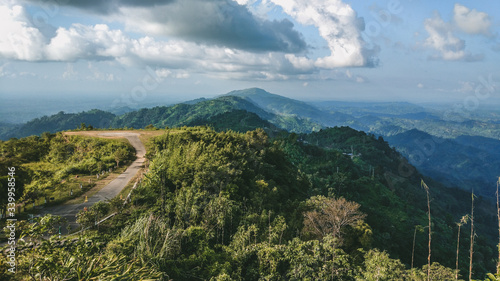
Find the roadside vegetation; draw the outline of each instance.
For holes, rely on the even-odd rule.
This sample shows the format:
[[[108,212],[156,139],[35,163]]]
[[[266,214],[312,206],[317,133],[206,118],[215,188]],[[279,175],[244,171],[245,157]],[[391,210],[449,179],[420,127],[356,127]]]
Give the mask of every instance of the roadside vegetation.
[[[0,141],[0,168],[6,171],[8,167],[16,167],[16,203],[23,211],[34,206],[60,204],[77,197],[94,187],[97,181],[102,179],[115,169],[124,165],[135,158],[135,150],[126,140],[114,139],[108,139],[80,136],[71,136],[60,133],[53,134],[45,133],[40,136],[34,136],[18,139],[11,139],[7,141]],[[7,194],[7,174],[0,176],[0,194]],[[0,208],[3,216],[7,202],[6,197],[0,196]]]

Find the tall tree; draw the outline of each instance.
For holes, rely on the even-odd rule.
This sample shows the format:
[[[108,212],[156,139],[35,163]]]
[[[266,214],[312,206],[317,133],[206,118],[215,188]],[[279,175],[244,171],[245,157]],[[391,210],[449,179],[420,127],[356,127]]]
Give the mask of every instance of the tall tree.
[[[425,190],[427,195],[428,215],[428,226],[429,230],[428,249],[428,263],[427,276],[427,280],[431,281],[430,280],[431,262],[431,233],[432,235],[431,228],[431,220],[430,203],[429,188],[422,179],[421,181],[421,185]]]
[[[497,265],[497,269],[496,271],[497,275],[500,275],[500,207],[499,194],[500,176],[497,181],[496,195],[497,203],[497,215],[498,223],[499,237],[498,252],[499,255]]]
[[[411,269],[413,269],[414,261],[414,253],[415,245],[417,230],[420,232],[423,232],[426,227],[424,227],[420,225],[416,225],[414,231],[413,241],[412,252]]]
[[[329,198],[322,196],[314,196],[308,202],[313,204],[314,210],[304,213],[304,226],[306,230],[320,238],[322,238],[329,234],[335,238],[340,239],[343,228],[347,226],[355,226],[360,221],[364,219],[366,215],[359,210],[360,205],[355,202],[350,202],[343,198],[336,199],[334,198]]]
[[[459,270],[458,268],[459,264],[459,252],[460,238],[461,226],[467,223],[469,217],[470,216],[466,215],[462,217],[459,223],[457,223],[458,228],[457,243],[456,262],[456,268],[455,275],[455,279],[458,280],[458,276]]]
[[[475,234],[474,231],[474,193],[472,190],[472,196],[471,203],[472,201],[471,212],[470,220],[471,224],[471,228],[470,247],[470,252],[469,263],[470,261],[469,268],[469,280],[472,280],[472,276],[473,260],[473,250]]]

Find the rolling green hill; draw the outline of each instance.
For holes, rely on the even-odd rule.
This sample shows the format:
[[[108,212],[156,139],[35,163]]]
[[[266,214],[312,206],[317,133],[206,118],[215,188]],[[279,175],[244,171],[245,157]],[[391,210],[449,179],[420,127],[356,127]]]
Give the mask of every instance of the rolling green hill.
[[[196,120],[205,119],[209,118],[213,116],[235,110],[244,110],[255,113],[265,119],[271,119],[272,115],[251,103],[239,98],[231,97],[224,97],[218,99],[202,101],[194,104],[179,104],[168,107],[156,107],[148,109],[142,109],[138,111],[128,113],[118,117],[113,122],[113,127],[124,127],[143,128],[148,125],[151,124],[159,128],[179,126],[184,126]]]
[[[495,193],[495,182],[498,176],[500,164],[499,151],[500,146],[500,141],[491,139],[472,137],[461,137],[455,140],[439,138],[418,130],[414,129],[409,131],[386,138],[394,146],[416,167],[424,174],[437,180],[449,186],[455,186],[467,190],[474,189],[475,192],[484,196],[492,198]]]
[[[212,116],[207,119],[200,118],[200,119],[191,121],[187,126],[200,126],[204,125],[212,128],[217,131],[224,131],[231,130],[242,133],[260,128],[264,129],[264,130],[270,134],[279,133],[277,132],[283,131],[271,123],[267,121],[260,118],[257,114],[243,110],[235,110],[231,111]]]
[[[240,133],[232,131],[218,132],[205,127],[185,127],[167,130],[147,144],[149,170],[132,194],[131,202],[124,207],[121,200],[98,204],[78,214],[79,222],[86,225],[94,225],[95,216],[105,216],[113,210],[118,214],[97,228],[88,229],[60,247],[55,236],[50,240],[44,238],[57,227],[58,219],[47,217],[18,225],[20,229],[46,240],[38,247],[17,251],[18,275],[89,280],[119,278],[133,280],[156,278],[179,280],[372,280],[373,275],[385,280],[425,280],[427,276],[427,209],[426,192],[421,186],[422,175],[383,139],[345,127],[336,127],[308,134],[283,133],[272,139],[261,129]],[[424,178],[430,188],[432,225],[432,256],[431,279],[436,280],[454,280],[457,224],[461,217],[470,212],[470,193],[458,190],[451,190],[432,180]],[[62,146],[65,153],[58,164],[82,165],[82,157],[90,161],[98,156],[81,153],[90,145],[100,141],[104,159],[114,144],[110,141],[90,140],[86,138],[72,138],[68,144],[60,135],[8,141],[0,144],[31,143],[19,155],[19,161],[29,166],[31,160],[23,156],[50,151],[47,161],[58,160]],[[474,278],[483,278],[487,272],[495,270],[497,232],[493,205],[477,197],[475,215]],[[461,274],[467,275],[468,235],[464,225],[459,255]],[[261,125],[266,122],[245,111],[232,111],[212,118],[241,116],[253,120],[245,124]],[[47,175],[46,179],[62,184],[56,173]],[[0,275],[5,273],[7,266],[0,258]],[[29,174],[25,181],[41,180]],[[51,185],[45,185],[44,192],[51,192]],[[33,191],[40,186],[31,184]]]
[[[243,110],[254,113],[263,119],[268,121],[273,124],[282,129],[300,132],[316,130],[320,128],[320,126],[303,118],[295,116],[274,114],[263,109],[252,102],[240,97],[232,96],[224,96],[210,100],[203,100],[188,104],[183,103],[168,107],[157,107],[149,109],[142,109],[138,111],[128,113],[118,117],[113,122],[113,127],[124,127],[143,128],[150,124],[160,128],[167,127],[177,127],[187,125],[193,122],[199,124],[200,120],[206,120],[221,114],[236,110]]]
[[[244,98],[254,103],[263,109],[281,116],[294,116],[307,119],[322,126],[327,126],[331,127],[344,124],[346,122],[353,119],[351,115],[344,114],[337,112],[324,112],[316,107],[304,102],[288,98],[278,95],[270,93],[262,89],[256,88],[232,91],[223,96],[236,96]]]
[[[487,122],[482,119],[473,120],[447,121],[442,119],[443,113],[436,109],[430,109],[408,103],[394,102],[379,103],[333,102],[326,102],[310,104],[273,94],[258,88],[252,88],[233,91],[214,99],[202,98],[174,105],[149,108],[128,112],[131,109],[124,109],[125,114],[117,116],[113,114],[97,110],[72,114],[61,112],[55,115],[39,118],[20,126],[8,125],[0,126],[0,138],[21,137],[40,134],[45,131],[54,132],[63,130],[76,129],[82,123],[97,128],[144,128],[150,124],[158,128],[198,125],[208,125],[217,130],[233,129],[242,132],[260,127],[265,128],[268,133],[284,130],[297,133],[305,133],[316,132],[329,126],[348,126],[355,129],[383,136],[426,175],[438,179],[448,185],[470,190],[474,187],[484,196],[492,197],[491,185],[498,173],[497,169],[500,150],[498,135],[500,128],[491,115]],[[426,140],[434,141],[432,154],[420,144]],[[455,141],[443,139],[456,137]],[[418,129],[421,134],[412,129]]]
[[[68,113],[60,112],[54,115],[34,119],[24,124],[4,132],[0,137],[0,138],[5,140],[14,137],[19,138],[34,135],[40,135],[45,132],[54,133],[67,130],[73,130],[79,127],[83,123],[90,125],[96,128],[108,128],[112,123],[116,116],[111,113],[99,110],[90,110],[90,111],[78,113]]]

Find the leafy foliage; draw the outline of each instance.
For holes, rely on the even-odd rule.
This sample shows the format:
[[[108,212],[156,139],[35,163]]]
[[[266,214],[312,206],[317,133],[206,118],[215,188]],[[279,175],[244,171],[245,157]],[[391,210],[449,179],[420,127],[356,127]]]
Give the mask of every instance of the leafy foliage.
[[[282,134],[272,141],[262,128],[244,133],[229,131],[218,132],[205,127],[185,127],[178,129],[170,129],[147,144],[148,171],[142,181],[132,193],[132,203],[121,209],[116,206],[121,200],[108,204],[102,203],[79,215],[79,223],[90,225],[104,215],[110,206],[121,212],[99,228],[90,229],[78,239],[60,248],[51,240],[44,241],[34,250],[21,251],[19,268],[20,276],[27,278],[84,280],[93,278],[97,279],[224,280],[426,280],[426,238],[419,232],[416,238],[415,268],[408,270],[415,226],[427,223],[425,193],[419,186],[421,175],[382,139],[346,128],[333,128],[310,134]],[[470,195],[457,191],[450,195],[447,189],[426,178],[433,205],[433,263],[430,268],[432,280],[448,280],[455,277],[455,272],[447,267],[454,266],[456,228],[455,221],[467,212]],[[494,267],[492,249],[487,223],[491,221],[486,203],[478,199],[475,225],[478,232],[475,249],[475,275],[481,276]],[[53,163],[82,163],[77,153],[85,147],[86,138],[67,139],[56,135],[48,138],[49,152],[39,156],[35,153],[22,156],[46,161],[45,165]],[[118,145],[108,151],[106,142],[88,151],[107,151],[99,157],[115,164],[114,152],[124,148]],[[19,226],[40,233],[40,224]],[[401,175],[401,165],[413,173]],[[0,263],[0,273],[5,272],[5,263]],[[46,222],[56,221],[47,217]]]
[[[132,146],[125,141],[76,136],[68,136],[61,133],[53,134],[45,133],[40,137],[34,136],[6,141],[0,141],[0,168],[6,172],[8,167],[16,167],[16,186],[19,205],[22,201],[31,202],[44,198],[49,198],[53,197],[59,200],[69,197],[70,192],[74,191],[76,196],[78,192],[83,192],[83,188],[88,189],[92,185],[78,179],[75,175],[88,175],[95,174],[115,166],[116,155],[119,151],[119,161],[131,161],[135,154]],[[0,176],[0,189],[7,188],[7,176]],[[2,196],[0,200],[0,204],[5,204],[6,198]]]
[[[4,140],[15,137],[24,137],[34,135],[39,135],[45,132],[54,133],[67,130],[73,130],[81,127],[82,123],[98,128],[108,128],[115,117],[114,114],[100,110],[95,109],[89,111],[77,113],[65,113],[62,111],[54,115],[48,116],[42,116],[44,117],[34,119],[19,127],[17,127],[0,135],[0,139],[4,139]]]
[[[217,131],[224,131],[231,130],[242,133],[260,128],[264,129],[266,132],[271,133],[275,132],[280,131],[277,127],[269,122],[262,119],[256,114],[254,113],[242,110],[236,110],[223,113],[218,115],[212,116],[207,119],[199,119],[191,121],[187,126],[195,126],[206,125],[212,128]]]

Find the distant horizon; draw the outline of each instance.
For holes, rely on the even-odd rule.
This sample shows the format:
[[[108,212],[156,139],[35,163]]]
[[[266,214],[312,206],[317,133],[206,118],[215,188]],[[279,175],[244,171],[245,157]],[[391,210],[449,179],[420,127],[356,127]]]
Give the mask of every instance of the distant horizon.
[[[199,99],[212,99],[222,95],[225,95],[232,91],[256,88],[262,89],[273,94],[312,104],[324,102],[331,102],[359,104],[374,104],[407,103],[417,105],[428,109],[437,108],[444,110],[462,104],[467,100],[445,101],[425,101],[417,102],[409,100],[385,100],[333,99],[291,97],[271,92],[259,87],[252,87],[243,89],[234,89],[225,93],[217,93],[209,95],[197,96],[187,98],[182,96],[163,96],[150,94],[146,99],[138,101],[130,98],[131,104],[127,104],[123,98],[124,94],[103,95],[95,94],[91,96],[86,94],[64,95],[42,95],[30,96],[31,103],[26,103],[26,97],[22,95],[9,96],[5,98],[0,106],[0,122],[15,124],[24,123],[34,119],[55,114],[62,111],[66,113],[77,113],[97,109],[105,111],[113,111],[114,109],[129,108],[135,111],[144,108],[151,108],[157,106],[168,106]],[[479,104],[477,110],[500,111],[497,107],[500,103],[499,99],[491,99],[489,103],[485,103]],[[113,107],[113,104],[118,104],[118,106]]]
[[[36,0],[0,0],[0,97],[4,99],[11,95],[24,97],[28,103],[37,94],[49,98],[61,96],[98,96],[111,99],[117,96],[135,97],[142,102],[146,99],[179,101],[213,96],[235,90],[257,86],[270,92],[299,100],[398,101],[417,103],[453,103],[490,104],[499,102],[500,17],[492,11],[500,10],[500,2],[452,1],[427,2],[404,0],[381,1],[323,0],[221,0],[209,1],[193,0],[177,1],[165,0],[138,2],[122,1],[92,2],[83,6],[79,1],[55,1],[51,4]]]
[[[302,89],[291,91],[268,88],[261,86],[250,86],[246,87],[238,87],[219,91],[187,92],[171,93],[167,94],[160,91],[150,92],[138,99],[134,99],[131,92],[97,91],[90,91],[86,92],[80,91],[49,92],[41,91],[17,92],[7,92],[0,90],[0,97],[4,100],[18,100],[31,98],[48,99],[52,100],[63,99],[70,99],[87,100],[92,99],[104,101],[117,99],[127,95],[129,99],[133,99],[136,104],[139,99],[141,103],[155,102],[161,99],[168,100],[177,103],[203,98],[209,99],[228,94],[229,92],[256,88],[264,90],[269,93],[285,97],[302,101],[323,101],[362,102],[369,102],[373,103],[380,102],[407,102],[417,104],[450,104],[469,100],[474,94],[463,97],[455,96],[449,96],[438,99],[423,99],[419,97],[395,95],[396,96],[384,96],[380,94],[369,93],[353,95],[348,92],[332,94],[328,96],[318,95],[311,94],[312,90],[308,89]],[[490,95],[486,101],[479,100],[479,104],[491,104],[491,102],[500,104],[500,92],[494,92]]]

